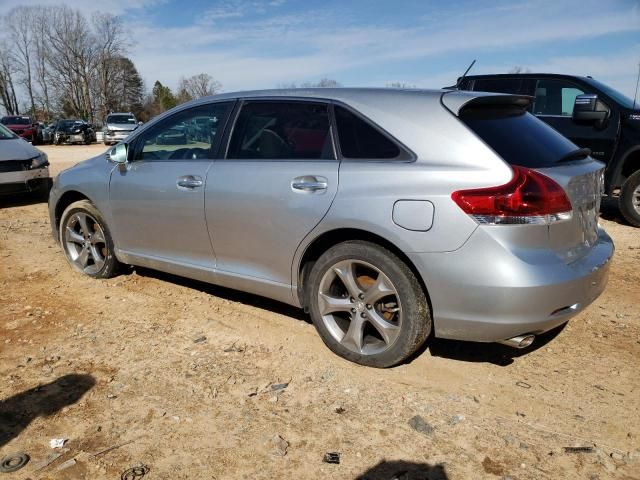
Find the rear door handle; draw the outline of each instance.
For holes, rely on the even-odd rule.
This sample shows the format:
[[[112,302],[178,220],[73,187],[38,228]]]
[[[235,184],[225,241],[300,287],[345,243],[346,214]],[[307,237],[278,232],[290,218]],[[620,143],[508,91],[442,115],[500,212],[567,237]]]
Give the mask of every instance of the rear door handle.
[[[305,192],[313,192],[326,190],[328,187],[328,183],[327,179],[323,177],[309,176],[300,176],[302,177],[297,177],[292,181],[291,185],[293,189]]]
[[[204,182],[200,176],[188,175],[178,177],[177,182],[177,188],[184,190],[192,190],[199,187],[202,187]]]

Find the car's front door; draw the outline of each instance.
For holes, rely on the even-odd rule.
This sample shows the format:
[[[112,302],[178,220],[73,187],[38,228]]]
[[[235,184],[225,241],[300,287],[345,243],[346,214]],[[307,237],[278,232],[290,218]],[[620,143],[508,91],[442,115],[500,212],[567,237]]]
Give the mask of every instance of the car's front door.
[[[563,79],[538,79],[536,86],[533,113],[539,118],[551,126],[580,147],[591,149],[593,158],[608,163],[614,151],[619,122],[619,114],[616,109],[611,109],[610,117],[602,129],[592,123],[576,123],[572,117],[574,104],[576,96],[586,93],[597,93],[585,87]]]
[[[216,161],[208,174],[206,190],[206,218],[216,252],[217,269],[221,277],[221,283],[252,290],[251,285],[230,281],[230,279],[254,279],[256,283],[271,284],[275,290],[286,292],[291,282],[291,266],[296,249],[304,238],[320,221],[328,210],[337,191],[338,179],[338,165],[332,138],[328,104],[320,102],[248,100],[242,104],[233,128],[226,157]],[[277,296],[276,291],[270,291],[270,295]]]
[[[129,162],[117,167],[112,171],[109,190],[112,219],[110,224],[118,249],[127,255],[150,262],[156,261],[209,270],[215,268],[215,259],[204,216],[205,182],[219,144],[224,124],[232,107],[232,103],[211,103],[182,110],[168,117],[140,134],[129,146]],[[193,119],[208,117],[206,134],[194,134]]]

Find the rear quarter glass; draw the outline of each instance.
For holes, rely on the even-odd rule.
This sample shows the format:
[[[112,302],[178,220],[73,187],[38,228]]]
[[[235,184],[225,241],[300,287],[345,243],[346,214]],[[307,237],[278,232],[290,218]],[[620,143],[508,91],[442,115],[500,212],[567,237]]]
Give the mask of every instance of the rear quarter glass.
[[[465,124],[510,165],[516,165],[535,169],[551,167],[559,163],[561,159],[578,148],[554,129],[521,108],[503,107],[472,106],[462,110],[459,117]]]

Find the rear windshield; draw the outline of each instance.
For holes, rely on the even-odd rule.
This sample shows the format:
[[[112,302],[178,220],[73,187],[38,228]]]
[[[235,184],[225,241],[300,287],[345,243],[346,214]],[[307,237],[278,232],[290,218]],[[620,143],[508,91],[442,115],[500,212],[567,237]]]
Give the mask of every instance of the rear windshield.
[[[460,119],[509,164],[532,168],[543,168],[555,165],[564,157],[578,148],[570,141],[542,121],[520,108],[502,107],[477,106],[463,109],[460,114]]]
[[[109,115],[107,118],[106,122],[108,123],[115,124],[135,124],[136,122],[135,117],[134,117],[130,115]]]

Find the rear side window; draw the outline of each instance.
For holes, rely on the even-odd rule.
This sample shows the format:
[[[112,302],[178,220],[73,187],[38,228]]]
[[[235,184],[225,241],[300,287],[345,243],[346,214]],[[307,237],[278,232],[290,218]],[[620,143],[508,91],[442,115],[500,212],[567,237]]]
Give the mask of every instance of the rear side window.
[[[478,79],[474,81],[473,91],[480,91],[515,94],[527,94],[527,84],[528,80],[520,78],[491,78],[487,79]]]
[[[559,162],[563,157],[577,149],[575,145],[545,123],[520,108],[506,107],[477,106],[464,108],[460,114],[460,119],[509,164],[532,168],[543,168],[552,166]]]
[[[368,123],[343,107],[335,106],[335,114],[341,151],[343,157],[353,159],[394,159],[400,156],[401,150],[394,142]]]
[[[234,159],[335,159],[333,145],[330,133],[330,124],[327,104],[321,104],[302,102],[258,101],[244,104],[235,124],[228,151],[227,158]]]

